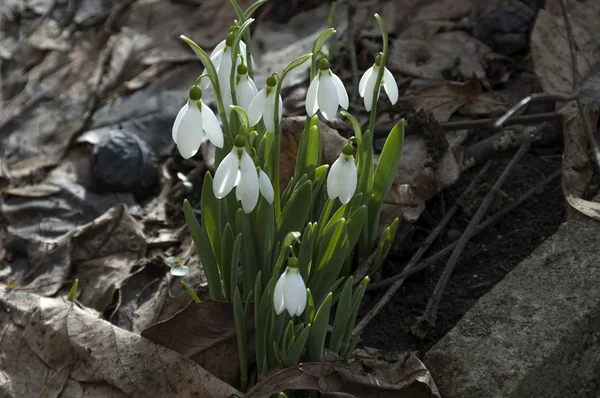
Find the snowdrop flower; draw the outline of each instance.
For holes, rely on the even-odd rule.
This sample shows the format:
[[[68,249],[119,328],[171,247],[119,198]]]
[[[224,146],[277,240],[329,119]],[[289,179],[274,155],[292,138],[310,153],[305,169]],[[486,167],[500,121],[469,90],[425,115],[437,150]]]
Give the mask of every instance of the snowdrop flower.
[[[305,284],[297,266],[298,260],[294,256],[288,260],[288,265],[283,273],[278,280],[275,287],[273,299],[274,301],[274,308],[277,315],[282,313],[286,308],[290,316],[299,316],[304,312],[307,301],[307,293]]]
[[[231,53],[234,39],[235,39],[235,34],[231,31],[225,40],[221,41],[214,49],[211,54],[210,58],[217,72],[221,94],[224,96],[230,92],[230,76],[232,65],[233,65]],[[238,54],[241,55],[242,62],[246,64],[246,46],[244,42],[240,40],[239,45],[239,50]],[[202,86],[202,89],[208,89],[210,81],[206,81]],[[206,70],[202,73],[205,74]]]
[[[247,72],[248,70],[245,64],[241,64],[237,66],[237,73],[236,96],[237,101],[238,105],[242,108],[248,113],[251,104],[253,99],[258,95],[258,91],[254,82],[248,75]]]
[[[357,184],[357,171],[353,154],[353,146],[348,142],[343,148],[339,158],[334,162],[329,171],[327,179],[327,190],[329,198],[333,200],[338,197],[343,204],[348,203],[353,196],[355,192]]]
[[[196,84],[189,90],[189,100],[181,109],[176,118],[172,128],[172,137],[182,157],[186,159],[190,158],[196,154],[199,149],[205,134],[216,147],[222,148],[224,143],[223,135],[220,124],[212,110],[201,100],[202,94],[202,90]]]
[[[371,111],[376,80],[381,66],[381,54],[376,57],[375,64],[364,73],[359,83],[359,93],[361,97],[364,97],[364,104],[367,111]],[[396,103],[398,99],[398,88],[395,79],[389,70],[384,65],[384,74],[381,82],[392,104]],[[379,89],[378,91],[378,97],[379,95]]]
[[[274,191],[268,176],[258,167],[257,167],[245,148],[245,139],[241,136],[237,136],[234,147],[230,153],[223,159],[216,171],[213,182],[213,191],[216,198],[221,199],[228,195],[234,187],[237,187],[236,192],[236,196],[237,200],[241,201],[243,210],[248,214],[254,209],[258,201],[260,191],[268,202],[272,204],[274,197]]]
[[[275,132],[274,114],[275,102],[275,92],[276,80],[274,76],[270,76],[266,82],[266,86],[255,96],[250,105],[248,111],[249,124],[252,126],[256,125],[262,119],[267,130],[271,132]],[[278,119],[281,123],[282,115],[282,99],[280,94],[278,99],[279,103]]]
[[[331,121],[335,116],[338,109],[338,105],[345,109],[349,107],[349,99],[345,88],[340,78],[331,71],[329,62],[323,57],[319,63],[319,71],[311,82],[307,93],[306,102],[306,109],[308,116],[313,116],[319,109],[324,118]]]

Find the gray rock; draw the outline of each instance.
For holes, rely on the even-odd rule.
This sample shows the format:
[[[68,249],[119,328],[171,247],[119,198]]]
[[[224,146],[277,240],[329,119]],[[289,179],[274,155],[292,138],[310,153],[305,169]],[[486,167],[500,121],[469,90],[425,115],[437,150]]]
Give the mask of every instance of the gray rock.
[[[561,397],[599,397],[600,391],[600,222],[578,214],[513,270],[490,292],[479,300],[450,333],[428,352],[424,360],[443,397],[462,398]]]
[[[98,192],[132,192],[139,200],[152,194],[157,181],[157,163],[155,155],[149,146],[140,138],[123,130],[113,130],[103,136],[94,147],[90,163],[90,173],[92,180],[92,188]]]

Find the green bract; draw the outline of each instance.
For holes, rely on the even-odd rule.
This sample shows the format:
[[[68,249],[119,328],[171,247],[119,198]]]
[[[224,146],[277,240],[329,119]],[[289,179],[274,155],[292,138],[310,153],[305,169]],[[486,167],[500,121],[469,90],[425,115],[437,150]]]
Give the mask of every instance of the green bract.
[[[252,76],[251,37],[249,27],[254,20],[249,16],[266,0],[259,0],[244,11],[235,0],[231,0],[238,17],[229,32],[227,41],[232,63],[228,82],[221,82],[210,56],[189,38],[182,36],[198,56],[212,85],[226,145],[216,151],[215,174],[207,173],[201,189],[201,223],[197,218],[190,204],[184,201],[185,218],[205,273],[211,300],[232,301],[240,356],[240,389],[245,391],[252,368],[264,374],[278,367],[292,366],[301,361],[323,361],[325,341],[329,341],[327,348],[344,359],[350,356],[361,338],[352,332],[369,279],[354,272],[372,274],[381,266],[391,247],[398,225],[397,219],[378,236],[382,204],[393,183],[400,161],[404,137],[404,120],[399,121],[391,131],[375,167],[373,149],[373,132],[377,100],[388,50],[387,33],[381,17],[375,15],[382,29],[383,50],[376,60],[382,65],[377,76],[369,129],[363,132],[359,122],[347,112],[341,112],[352,124],[355,134],[344,147],[337,165],[322,164],[322,132],[318,114],[307,118],[299,144],[293,176],[290,181],[280,181],[281,126],[279,97],[284,80],[290,71],[311,60],[311,77],[336,66],[329,63],[323,52],[324,43],[336,30],[328,29],[317,38],[312,53],[293,59],[284,70],[274,72],[268,80],[269,85],[252,100],[252,104],[263,94],[260,105],[273,107],[260,109],[262,117],[274,118],[274,131],[265,131],[264,120],[252,117],[253,105],[244,109],[236,102],[235,83],[241,74]],[[352,177],[355,187],[345,190],[343,204],[328,193],[345,181],[329,179],[331,175]],[[202,97],[202,90],[195,84],[190,92],[192,100]],[[184,285],[196,303],[198,298],[189,286]],[[247,333],[248,324],[253,323],[254,334]],[[222,93],[220,87],[230,87],[231,92]],[[239,54],[245,42],[246,53]],[[276,313],[273,301],[280,303]],[[256,126],[249,125],[253,120],[259,120]],[[280,194],[280,183],[286,188]]]

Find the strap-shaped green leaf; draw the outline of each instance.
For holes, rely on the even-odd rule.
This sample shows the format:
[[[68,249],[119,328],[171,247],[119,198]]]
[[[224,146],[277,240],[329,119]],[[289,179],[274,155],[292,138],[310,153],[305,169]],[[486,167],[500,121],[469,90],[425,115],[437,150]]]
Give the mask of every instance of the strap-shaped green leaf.
[[[295,166],[294,176],[297,181],[303,174],[309,174],[318,167],[321,160],[322,146],[322,140],[319,125],[311,127],[302,133],[298,149]]]
[[[350,340],[352,335],[352,331],[354,328],[357,318],[359,309],[363,299],[366,288],[370,280],[367,275],[354,290],[352,299],[352,303],[351,314],[347,323],[343,341],[346,345],[350,344]]]
[[[335,318],[329,346],[330,350],[339,354],[341,348],[346,330],[347,323],[351,315],[352,303],[352,277],[349,277],[344,285],[337,305]]]
[[[360,236],[366,217],[367,209],[365,205],[362,205],[351,215],[347,218],[346,227],[348,234],[348,244],[351,249],[354,247]]]
[[[298,267],[301,275],[304,280],[307,281],[309,277],[312,265],[313,251],[316,233],[317,223],[309,223],[306,227],[304,231],[304,235],[302,237],[298,254]]]
[[[336,32],[334,28],[329,28],[319,35],[315,42],[313,46],[312,54],[311,69],[311,76],[310,74],[311,82],[315,75],[317,70],[317,55],[321,50],[327,38]]]
[[[234,291],[238,288],[239,282],[238,283],[239,265],[239,260],[241,248],[242,240],[242,234],[238,234],[235,239],[233,245],[233,249],[231,258],[230,269],[230,273],[231,283],[230,281],[231,290]]]
[[[213,185],[213,179],[211,174],[207,171],[204,178],[201,194],[201,211],[203,224],[214,252],[217,256],[217,262],[220,263],[222,250],[221,242],[222,230],[220,226],[219,205],[219,200],[215,197],[212,185]]]
[[[242,209],[238,209],[236,216],[236,232],[242,235],[242,248],[241,252],[243,269],[242,268],[243,297],[247,298],[250,291],[254,288],[255,280],[258,271],[258,265],[256,249],[252,227],[249,221],[248,217]]]
[[[263,275],[263,279],[269,278],[271,274],[271,257],[275,235],[275,225],[273,207],[263,200],[261,200],[256,211],[256,218],[254,224],[255,243],[257,250],[257,258]]]
[[[332,294],[329,293],[319,308],[314,318],[314,323],[312,323],[311,332],[309,338],[309,361],[319,361],[323,360],[324,346],[327,330],[328,325],[329,327],[329,319],[332,301]]]
[[[245,18],[249,18],[261,5],[269,1],[270,0],[258,0],[249,6],[244,13]]]
[[[187,225],[193,240],[206,276],[209,289],[209,294],[212,299],[219,300],[224,299],[219,271],[215,257],[206,231],[201,227],[197,219],[189,202],[184,199],[184,213]]]
[[[283,357],[285,357],[287,353],[289,347],[288,347],[294,335],[293,331],[294,327],[292,318],[290,319],[284,333],[282,344]]]
[[[295,59],[287,65],[283,72],[282,77],[285,76],[294,69],[300,66],[310,59],[312,55],[314,54],[310,53],[301,56]]]
[[[385,229],[380,238],[377,249],[368,273],[370,275],[377,271],[382,264],[386,258],[388,254],[392,244],[399,224],[397,217],[389,227]]]
[[[275,242],[280,242],[290,231],[302,231],[307,220],[311,205],[312,189],[312,181],[306,181],[293,193],[277,220],[277,230]]]
[[[231,225],[227,224],[225,227],[222,237],[222,259],[223,263],[222,268],[222,276],[225,294],[226,299],[231,300],[232,298],[233,290],[235,287],[231,285],[232,279],[232,268],[231,266],[233,257],[234,239],[233,231]]]
[[[195,303],[199,303],[201,301],[197,295],[191,287],[186,283],[182,280],[180,281],[182,285],[187,292],[192,298]]]
[[[327,231],[326,231],[322,240],[319,244],[319,251],[317,257],[315,272],[309,283],[316,305],[319,305],[329,292],[332,292],[331,287],[338,277],[348,250],[348,234],[345,226],[346,220],[342,218]]]
[[[293,366],[298,363],[303,352],[305,348],[307,342],[310,335],[311,328],[311,324],[308,324],[304,329],[300,329],[300,334],[296,338],[294,343],[289,348],[287,353],[283,360],[283,365],[287,367]]]
[[[255,332],[256,355],[257,363],[257,367],[260,374],[264,374],[268,371],[267,354],[267,339],[270,333],[269,325],[272,306],[272,295],[269,294],[269,290],[265,289],[261,296],[260,303],[256,317]]]

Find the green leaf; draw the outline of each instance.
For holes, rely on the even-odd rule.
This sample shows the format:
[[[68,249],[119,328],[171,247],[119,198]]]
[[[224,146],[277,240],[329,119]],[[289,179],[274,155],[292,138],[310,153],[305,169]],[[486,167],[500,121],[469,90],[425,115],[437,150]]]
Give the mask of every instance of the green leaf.
[[[78,289],[79,284],[79,280],[80,279],[76,278],[70,290],[66,300],[70,302],[72,302],[74,299]]]
[[[241,375],[240,376],[240,390],[245,391],[247,387],[248,378],[247,339],[247,334],[246,330],[247,320],[245,316],[241,300],[239,288],[236,287],[233,296],[233,308],[237,339]]]
[[[282,345],[283,349],[283,356],[285,356],[287,352],[288,348],[293,336],[293,321],[294,320],[290,319],[287,327],[284,333]]]
[[[373,273],[377,271],[386,258],[393,243],[394,239],[399,223],[398,219],[397,217],[389,227],[385,229],[380,238],[376,252],[369,270],[368,274],[372,275]]]
[[[268,278],[271,274],[271,252],[274,244],[275,232],[275,225],[273,207],[266,202],[261,200],[258,206],[258,208],[254,225],[255,242],[257,250],[257,259],[264,278]]]
[[[367,206],[363,205],[355,211],[351,216],[347,218],[346,227],[348,234],[348,244],[351,249],[355,247],[357,241],[360,236],[366,217],[367,211]]]
[[[359,309],[360,309],[366,288],[370,280],[367,275],[356,288],[353,294],[351,311],[350,316],[346,325],[346,328],[343,340],[344,344],[350,344],[350,340],[357,318]]]
[[[326,231],[322,240],[319,244],[319,252],[317,256],[316,269],[310,282],[310,286],[316,305],[320,304],[324,298],[331,291],[331,286],[337,279],[349,248],[345,219],[341,219],[327,231]]]
[[[222,276],[226,300],[232,300],[233,289],[236,287],[231,285],[232,279],[232,271],[231,266],[233,258],[234,241],[234,237],[232,228],[230,224],[227,224],[223,233],[222,240],[222,259],[223,263],[222,268]]]
[[[217,263],[221,263],[221,255],[222,251],[221,240],[222,232],[219,211],[219,200],[215,197],[212,185],[213,185],[213,179],[211,174],[207,171],[204,178],[201,194],[201,211],[203,224],[209,239],[213,250],[217,255]]]
[[[268,371],[267,354],[267,338],[269,334],[269,329],[267,326],[270,320],[272,303],[272,297],[269,292],[269,289],[265,289],[262,294],[259,307],[257,319],[255,326],[256,349],[257,367],[260,374],[264,374]]]
[[[308,323],[312,324],[314,322],[315,316],[315,310],[314,303],[310,289],[307,289],[307,305],[305,310],[304,315],[307,321],[306,323]]]
[[[301,240],[300,247],[298,253],[298,267],[301,275],[304,280],[307,281],[309,277],[312,264],[313,250],[316,233],[317,223],[308,223],[304,231],[304,235]]]
[[[186,199],[184,202],[184,213],[187,225],[200,258],[208,283],[210,297],[215,300],[223,300],[224,298],[222,291],[221,281],[218,266],[207,233],[200,225],[189,203]]]
[[[342,353],[342,358],[348,360],[354,351],[355,351],[357,346],[361,340],[360,335],[356,335],[353,339],[347,346],[346,350]]]
[[[349,277],[346,282],[342,291],[336,310],[336,314],[329,346],[330,350],[334,352],[339,353],[342,345],[348,320],[351,314],[352,300],[352,277]]]
[[[233,291],[238,288],[239,283],[238,281],[239,259],[240,252],[242,241],[242,235],[238,234],[234,242],[233,247],[230,266],[230,276],[231,280],[230,282],[231,290]]]
[[[242,276],[244,297],[249,297],[248,295],[255,285],[255,279],[258,272],[258,263],[253,231],[250,223],[248,217],[242,209],[238,209],[236,216],[236,230],[238,234],[242,233],[242,244],[243,248],[242,252],[243,270]]]
[[[342,205],[327,222],[326,227],[325,225],[324,231],[326,231],[335,223],[342,218],[348,218],[354,211],[353,209],[357,208],[361,205],[363,193],[358,193],[346,204]]]
[[[311,331],[309,339],[309,361],[323,361],[324,346],[329,319],[332,301],[332,294],[329,293],[319,308],[314,318],[314,323],[312,323]]]
[[[288,183],[282,194],[281,201],[281,206],[284,207],[291,196],[292,193],[294,189],[294,177],[292,176],[288,182]]]
[[[312,186],[312,181],[307,181],[302,185],[293,193],[277,220],[277,232],[275,242],[280,242],[290,231],[302,231],[306,222],[311,208]]]
[[[309,174],[318,167],[321,160],[322,148],[322,140],[319,125],[313,126],[303,132],[301,136],[296,159],[294,174],[295,179],[298,180],[303,174]]]
[[[397,174],[398,168],[400,164],[403,147],[405,128],[405,122],[403,118],[393,128],[387,138],[380,156],[378,164],[376,169],[374,178],[372,200],[377,203],[381,203],[389,191]]]
[[[287,367],[293,366],[298,363],[306,345],[308,339],[310,335],[311,326],[309,323],[301,332],[299,336],[290,348],[283,360],[283,365]]]
[[[325,179],[326,174],[330,166],[326,164],[318,167],[314,170],[314,172],[309,175],[309,179],[313,182],[313,194],[312,198],[313,204],[316,200],[317,196],[320,191]]]
[[[238,0],[230,0],[230,2],[232,5],[236,13],[237,17],[239,21],[243,21],[245,20],[245,16],[244,12],[241,8],[241,7],[237,1]]]

